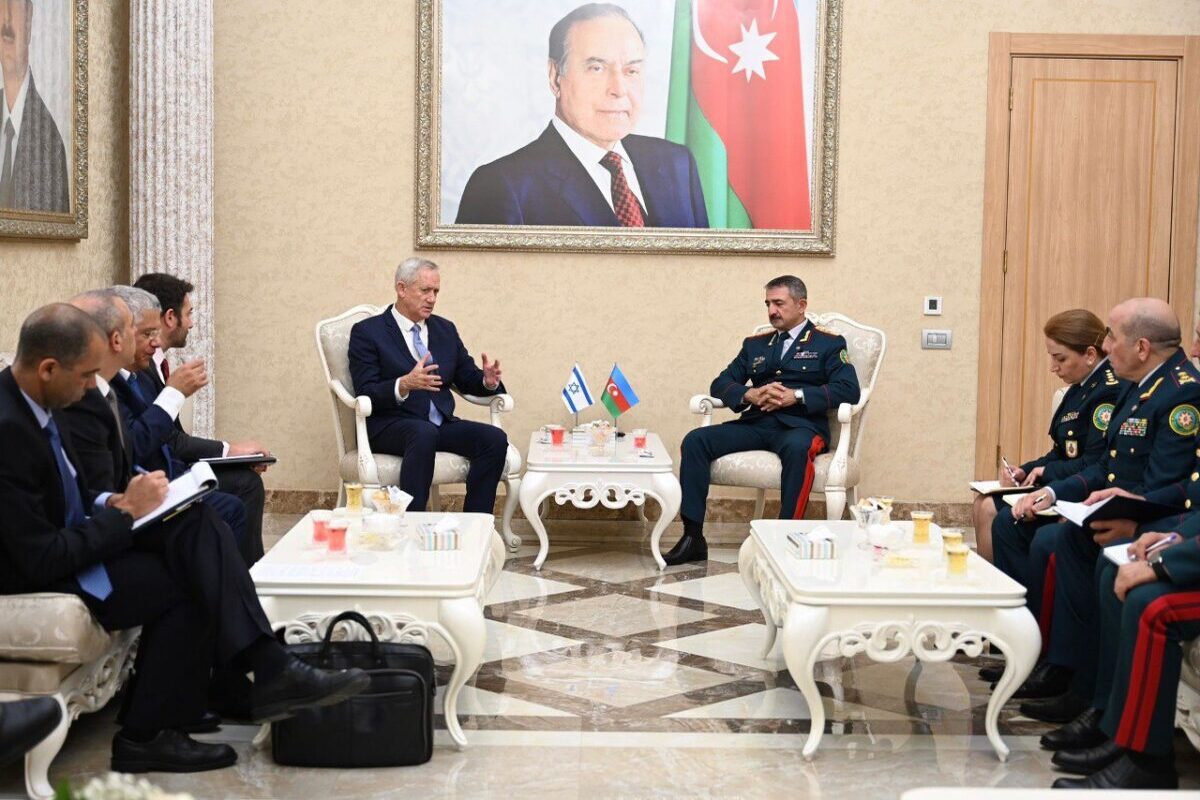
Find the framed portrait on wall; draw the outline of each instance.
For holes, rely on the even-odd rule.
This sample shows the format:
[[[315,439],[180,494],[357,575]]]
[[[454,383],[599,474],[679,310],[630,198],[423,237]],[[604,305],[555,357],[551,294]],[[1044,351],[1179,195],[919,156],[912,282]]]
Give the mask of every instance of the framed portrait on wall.
[[[87,235],[87,0],[0,0],[0,237],[80,239]]]
[[[590,251],[833,254],[836,195],[840,0],[622,0],[610,3],[582,3],[578,0],[418,0],[417,246]]]

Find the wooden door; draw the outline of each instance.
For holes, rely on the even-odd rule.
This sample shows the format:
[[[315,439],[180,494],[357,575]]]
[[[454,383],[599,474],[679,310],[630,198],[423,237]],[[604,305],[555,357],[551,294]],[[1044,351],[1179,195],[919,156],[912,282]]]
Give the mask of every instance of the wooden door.
[[[1195,182],[1195,176],[1181,174],[1181,58],[1087,57],[1012,55],[1006,60],[1008,91],[1005,126],[989,131],[989,139],[1002,133],[1006,147],[1002,187],[988,186],[993,217],[990,227],[1001,247],[999,282],[988,280],[988,246],[985,240],[984,311],[981,315],[980,436],[977,446],[976,475],[991,476],[1001,453],[1015,463],[1046,452],[1050,400],[1061,381],[1049,372],[1042,327],[1050,315],[1071,308],[1087,308],[1105,320],[1110,307],[1134,295],[1162,297],[1190,314],[1195,261],[1180,264],[1175,204],[1181,180]],[[1187,268],[1190,279],[1182,283],[1172,271]],[[1186,284],[1189,295],[1181,305],[1177,288]],[[1193,220],[1189,246],[1194,255],[1195,225]],[[1183,319],[1183,331],[1190,331],[1190,319]]]

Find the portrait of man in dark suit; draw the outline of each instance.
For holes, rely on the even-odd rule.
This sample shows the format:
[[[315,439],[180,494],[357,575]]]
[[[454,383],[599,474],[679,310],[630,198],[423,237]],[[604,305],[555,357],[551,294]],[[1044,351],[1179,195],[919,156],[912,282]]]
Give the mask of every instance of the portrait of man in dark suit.
[[[539,137],[520,149],[474,170],[463,192],[455,223],[474,224],[650,227],[708,228],[708,219],[696,163],[688,149],[661,138],[632,134],[639,120],[644,90],[645,41],[641,31],[620,5],[590,2],[573,10],[554,25],[549,36],[548,61],[549,88],[555,100],[554,116]]]
[[[38,92],[30,62],[30,53],[35,7],[34,0],[0,0],[0,72],[3,80],[0,86],[0,209],[65,213],[70,211],[67,157],[62,136],[49,110]]]

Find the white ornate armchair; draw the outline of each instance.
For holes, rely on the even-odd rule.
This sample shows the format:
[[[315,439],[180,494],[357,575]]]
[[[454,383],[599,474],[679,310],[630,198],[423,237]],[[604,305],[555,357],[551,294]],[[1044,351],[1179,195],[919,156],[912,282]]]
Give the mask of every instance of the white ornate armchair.
[[[396,456],[372,453],[368,439],[366,421],[372,412],[371,399],[365,396],[354,396],[348,361],[348,345],[351,329],[357,322],[382,313],[384,306],[358,305],[337,316],[317,322],[315,333],[318,352],[331,396],[335,432],[339,453],[339,473],[341,480],[366,484],[398,485],[402,459]],[[519,452],[510,442],[503,478],[505,497],[501,533],[510,549],[515,550],[520,544],[520,537],[512,532],[511,521],[517,505],[522,460]],[[437,508],[440,501],[438,487],[445,484],[464,483],[469,466],[469,459],[447,452],[437,452],[430,498],[433,507]],[[501,428],[500,413],[513,411],[514,399],[506,393],[488,397],[460,395],[471,404],[490,407],[490,424]]]
[[[851,364],[857,373],[861,388],[861,397],[857,404],[844,403],[829,413],[831,437],[830,451],[815,458],[815,473],[812,493],[823,495],[826,503],[826,519],[835,520],[842,518],[848,495],[851,502],[857,502],[857,486],[860,481],[859,447],[861,442],[866,407],[871,397],[886,349],[886,336],[883,331],[863,324],[837,313],[807,315],[813,322],[845,337]],[[757,490],[754,519],[763,518],[766,489],[780,489],[782,468],[779,458],[773,452],[757,450],[736,453],[721,457],[712,463],[710,483],[715,486],[749,487]],[[723,402],[709,395],[702,394],[691,397],[690,412],[701,416],[700,427],[711,425],[713,409],[726,408]],[[771,326],[758,326],[754,333],[770,332]]]

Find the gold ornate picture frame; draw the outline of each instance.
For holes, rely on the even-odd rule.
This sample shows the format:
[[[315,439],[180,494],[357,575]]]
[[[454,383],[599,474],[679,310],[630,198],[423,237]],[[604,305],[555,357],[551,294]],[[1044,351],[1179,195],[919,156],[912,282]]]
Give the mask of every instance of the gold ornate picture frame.
[[[841,0],[743,0],[738,20],[716,18],[715,11],[730,6],[706,0],[645,0],[617,3],[626,19],[584,17],[594,28],[579,27],[578,0],[489,0],[418,0],[415,239],[420,248],[834,255]],[[601,41],[572,31],[607,31],[631,23],[645,50],[626,74],[614,67],[613,85],[637,79],[640,92],[635,109],[625,113],[637,126],[616,135],[637,177],[625,187],[614,176],[610,195],[602,172],[588,183],[590,146],[610,147],[583,124],[563,121],[581,90],[582,42]],[[786,121],[769,126],[722,95],[715,104],[710,98],[717,90],[742,99],[744,91],[759,91],[757,109],[789,108],[791,115],[768,112]],[[620,202],[631,189],[638,202],[635,216],[642,228],[618,220]],[[609,88],[610,115],[628,107],[624,88]],[[552,30],[561,19],[568,36],[555,60]],[[622,60],[597,51],[589,61],[607,67]],[[762,103],[767,87],[776,94],[774,103]],[[799,62],[800,72],[784,69]]]
[[[0,26],[12,25],[15,45],[0,41],[0,238],[82,239],[88,236],[88,0],[38,0],[34,3],[13,3],[8,6],[13,19],[0,19]],[[12,143],[7,141],[5,124],[14,119]],[[7,170],[2,156],[9,152]]]

